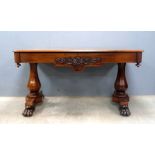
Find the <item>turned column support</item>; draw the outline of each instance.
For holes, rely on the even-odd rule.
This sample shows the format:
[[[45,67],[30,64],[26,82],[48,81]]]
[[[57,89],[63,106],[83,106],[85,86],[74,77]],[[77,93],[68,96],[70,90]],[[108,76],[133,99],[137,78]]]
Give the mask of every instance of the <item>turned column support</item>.
[[[118,103],[119,105],[120,114],[124,116],[128,116],[130,115],[130,111],[128,107],[129,97],[126,93],[126,91],[128,87],[127,81],[126,78],[125,71],[126,63],[118,63],[118,71],[117,76],[114,87],[115,87],[115,89],[112,99],[112,101]]]
[[[24,116],[32,116],[33,114],[34,109],[35,111],[35,105],[42,102],[43,98],[43,96],[42,92],[40,92],[41,85],[38,75],[37,67],[37,63],[30,63],[30,69],[29,78],[27,86],[29,90],[29,94],[26,97],[25,109],[23,113]]]

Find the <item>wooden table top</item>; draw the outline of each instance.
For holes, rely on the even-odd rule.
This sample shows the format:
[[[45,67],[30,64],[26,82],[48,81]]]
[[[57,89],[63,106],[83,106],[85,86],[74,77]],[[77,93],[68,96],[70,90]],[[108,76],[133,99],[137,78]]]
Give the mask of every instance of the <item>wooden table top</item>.
[[[100,52],[107,53],[112,52],[110,53],[117,52],[121,52],[125,53],[126,52],[128,53],[137,52],[135,53],[140,52],[140,53],[144,51],[142,50],[128,50],[124,49],[123,51],[123,49],[119,50],[113,50],[99,49],[53,49],[49,50],[45,49],[33,49],[31,50],[15,50],[12,52],[18,53],[22,53],[23,51],[23,53],[27,52],[25,53],[29,52],[31,53],[32,51],[32,53],[36,52],[40,52],[44,53],[45,52],[56,53],[71,52]]]

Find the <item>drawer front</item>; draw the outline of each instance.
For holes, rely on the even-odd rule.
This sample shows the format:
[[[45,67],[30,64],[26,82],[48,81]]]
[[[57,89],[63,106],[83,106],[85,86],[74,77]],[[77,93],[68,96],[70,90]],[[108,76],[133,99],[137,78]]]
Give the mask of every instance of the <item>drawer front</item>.
[[[63,64],[64,66],[65,62],[67,64],[71,61],[79,63],[82,62],[88,63],[88,61],[90,65],[95,64],[111,63],[132,62],[137,62],[137,53],[87,53],[73,53],[66,53],[48,53],[42,52],[44,53],[15,53],[15,55],[19,57],[15,59],[19,61],[19,62],[35,63],[46,63]],[[139,55],[139,61],[141,61],[141,57]],[[139,54],[141,54],[140,52]]]
[[[138,66],[141,61],[142,57],[142,54],[140,53],[136,53],[134,52],[130,53],[124,52],[126,53],[120,52],[115,53],[117,52],[104,53],[106,52],[101,53],[100,51],[100,53],[94,52],[96,53],[86,52],[65,52],[61,53],[47,52],[33,52],[29,53],[27,52],[23,52],[21,53],[15,53],[15,60],[18,66],[21,64],[19,63],[51,63],[59,67],[71,67],[76,71],[80,71],[82,70],[86,67],[97,67],[101,66],[105,63],[122,63],[137,62],[137,64]]]

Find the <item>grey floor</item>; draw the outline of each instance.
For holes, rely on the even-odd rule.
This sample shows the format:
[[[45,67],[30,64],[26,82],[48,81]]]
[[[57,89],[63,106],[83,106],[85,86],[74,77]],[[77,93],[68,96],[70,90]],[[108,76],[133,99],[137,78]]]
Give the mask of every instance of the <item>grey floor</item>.
[[[25,101],[24,97],[0,97],[0,123],[57,123],[108,123],[112,124],[116,123],[121,124],[137,124],[141,123],[150,124],[155,124],[155,96],[137,96],[135,97],[130,97],[130,108],[132,115],[129,117],[123,117],[119,115],[118,107],[117,104],[111,102],[111,98],[107,97],[46,97],[43,104],[37,106],[33,117],[27,118],[23,117],[21,114],[23,110]]]

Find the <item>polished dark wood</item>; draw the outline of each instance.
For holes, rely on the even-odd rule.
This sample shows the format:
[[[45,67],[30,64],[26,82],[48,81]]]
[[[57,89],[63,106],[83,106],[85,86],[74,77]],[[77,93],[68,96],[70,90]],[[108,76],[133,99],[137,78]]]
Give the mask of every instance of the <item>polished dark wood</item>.
[[[120,109],[119,107],[121,115],[126,116],[124,115],[128,116],[130,115],[130,111],[128,107],[129,97],[126,93],[126,88],[127,90],[128,86],[126,78],[125,71],[126,63],[118,63],[118,71],[117,76],[114,87],[115,87],[115,89],[112,99],[113,102],[115,102],[119,103],[120,107]]]
[[[118,71],[116,80],[114,85],[115,89],[114,93],[112,97],[112,101],[118,103],[119,105],[120,114],[123,116],[128,116],[130,115],[130,111],[128,105],[129,100],[129,96],[127,95],[126,90],[128,86],[125,74],[125,69],[126,63],[135,63],[139,67],[142,60],[142,50],[112,50],[92,49],[88,50],[88,49],[73,50],[69,49],[64,49],[66,50],[16,50],[14,51],[15,61],[16,62],[18,67],[23,63],[29,63],[30,65],[30,72],[28,84],[28,88],[30,92],[27,96],[26,98],[25,109],[23,113],[24,116],[32,116],[35,109],[35,105],[42,102],[43,100],[43,95],[40,91],[41,85],[38,75],[37,68],[37,64],[40,63],[51,63],[55,65],[57,67],[70,67],[75,71],[81,71],[85,69],[87,67],[99,67],[105,64],[106,63],[117,63],[118,65]]]
[[[28,82],[27,86],[30,91],[28,95],[26,97],[25,109],[23,113],[24,116],[32,116],[33,112],[35,109],[35,105],[42,102],[43,100],[43,95],[41,91],[40,92],[41,85],[38,75],[37,68],[37,64],[35,63],[30,63],[30,73]]]

